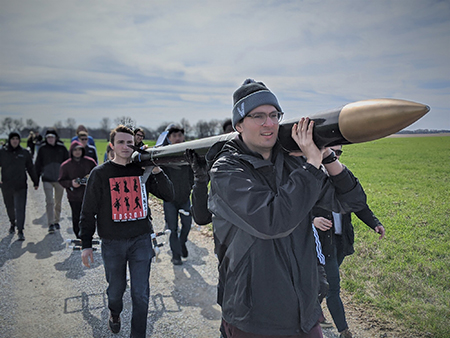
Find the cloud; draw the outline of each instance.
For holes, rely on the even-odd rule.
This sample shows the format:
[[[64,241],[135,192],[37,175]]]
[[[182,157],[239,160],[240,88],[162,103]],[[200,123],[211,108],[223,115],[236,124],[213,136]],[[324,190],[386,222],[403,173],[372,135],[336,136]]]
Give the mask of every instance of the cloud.
[[[230,115],[232,93],[248,76],[264,82],[279,96],[282,107],[291,117],[337,107],[352,101],[382,97],[402,98],[425,103],[432,107],[432,112],[414,124],[418,128],[450,128],[448,113],[449,81],[448,46],[450,7],[447,1],[387,0],[370,2],[338,1],[257,1],[212,3],[207,1],[190,2],[174,1],[147,2],[135,1],[10,1],[2,0],[1,4],[0,27],[2,34],[0,38],[0,116],[34,117],[39,113],[41,123],[48,125],[72,116],[76,121],[93,127],[98,126],[102,117],[132,116],[141,125],[153,128],[166,121],[180,121],[183,117],[195,124],[198,120],[223,119]]]

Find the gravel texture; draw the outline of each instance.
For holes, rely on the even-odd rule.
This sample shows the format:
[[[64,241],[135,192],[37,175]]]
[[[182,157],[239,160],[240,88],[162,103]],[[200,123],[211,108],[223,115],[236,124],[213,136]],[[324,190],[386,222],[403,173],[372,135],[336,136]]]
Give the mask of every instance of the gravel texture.
[[[17,241],[17,235],[8,234],[9,224],[1,195],[0,203],[0,337],[46,337],[129,337],[130,331],[131,301],[128,288],[124,296],[124,310],[122,314],[122,331],[118,334],[112,334],[107,327],[109,312],[106,305],[106,284],[100,252],[94,254],[95,262],[90,269],[82,266],[80,253],[67,247],[65,240],[74,237],[71,227],[70,207],[64,195],[61,229],[53,234],[48,234],[45,212],[45,197],[41,186],[40,190],[29,189],[28,194],[24,242]],[[189,256],[180,267],[172,265],[169,244],[163,246],[159,255],[152,264],[147,336],[166,338],[220,337],[218,330],[221,317],[220,307],[216,303],[217,261],[213,252],[213,241],[209,230],[193,225],[187,245]],[[402,337],[399,333],[382,327],[360,308],[349,306],[347,310],[349,314],[349,322],[355,337]],[[155,231],[162,231],[164,227],[162,207],[158,201],[150,201]],[[324,330],[324,337],[334,338],[339,336],[334,328]],[[165,236],[160,236],[158,242],[166,241]]]

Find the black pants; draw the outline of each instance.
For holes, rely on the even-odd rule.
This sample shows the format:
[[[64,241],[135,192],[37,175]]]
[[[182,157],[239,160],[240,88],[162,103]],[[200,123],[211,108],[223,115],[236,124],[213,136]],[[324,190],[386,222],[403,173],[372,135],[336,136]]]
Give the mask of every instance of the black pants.
[[[16,225],[18,230],[23,231],[24,227],[25,217],[26,204],[27,192],[27,188],[17,190],[13,188],[7,188],[3,186],[2,191],[3,198],[7,211],[8,216],[11,223]]]
[[[79,230],[80,230],[79,226],[80,216],[82,205],[82,201],[69,201],[70,207],[71,205],[72,215],[72,220],[73,230],[76,237],[79,238]]]

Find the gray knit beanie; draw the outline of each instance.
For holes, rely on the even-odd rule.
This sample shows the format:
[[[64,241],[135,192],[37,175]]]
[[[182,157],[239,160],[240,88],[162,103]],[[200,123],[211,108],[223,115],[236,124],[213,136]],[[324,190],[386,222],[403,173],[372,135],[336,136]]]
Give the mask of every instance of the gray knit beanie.
[[[232,124],[234,129],[237,123],[243,119],[248,113],[257,107],[263,105],[271,105],[281,112],[282,110],[275,95],[261,82],[256,82],[252,79],[246,79],[242,85],[234,92],[233,97]]]

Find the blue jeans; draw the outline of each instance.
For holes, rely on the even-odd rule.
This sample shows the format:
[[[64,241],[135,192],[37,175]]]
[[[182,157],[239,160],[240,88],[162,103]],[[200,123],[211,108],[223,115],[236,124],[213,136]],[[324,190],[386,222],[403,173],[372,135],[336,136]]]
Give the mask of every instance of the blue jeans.
[[[328,308],[339,333],[348,328],[348,325],[346,321],[344,306],[340,297],[340,277],[339,268],[343,261],[345,256],[341,247],[342,241],[342,237],[339,235],[333,235],[335,244],[331,255],[326,257],[325,271],[326,271],[329,288],[326,299]]]
[[[164,211],[165,221],[168,227],[171,231],[169,240],[172,253],[174,259],[181,259],[181,246],[184,246],[186,242],[191,228],[192,222],[192,217],[190,213],[190,201],[189,199],[185,202],[180,204],[172,202],[164,202]],[[178,234],[178,215],[180,215],[181,225],[182,225],[179,237]],[[189,216],[179,214],[178,210],[182,209],[189,213]]]
[[[132,309],[131,332],[131,337],[146,337],[149,296],[149,280],[151,261],[154,255],[150,233],[133,238],[118,240],[114,240],[102,239],[102,256],[104,263],[105,273],[108,284],[107,292],[108,298],[108,306],[112,315],[119,316],[123,308],[123,297],[126,287],[126,274],[127,262],[129,267],[131,286]]]
[[[3,198],[9,219],[11,223],[16,225],[18,230],[23,231],[24,227],[26,206],[27,192],[27,188],[25,188],[18,190],[2,187]]]

